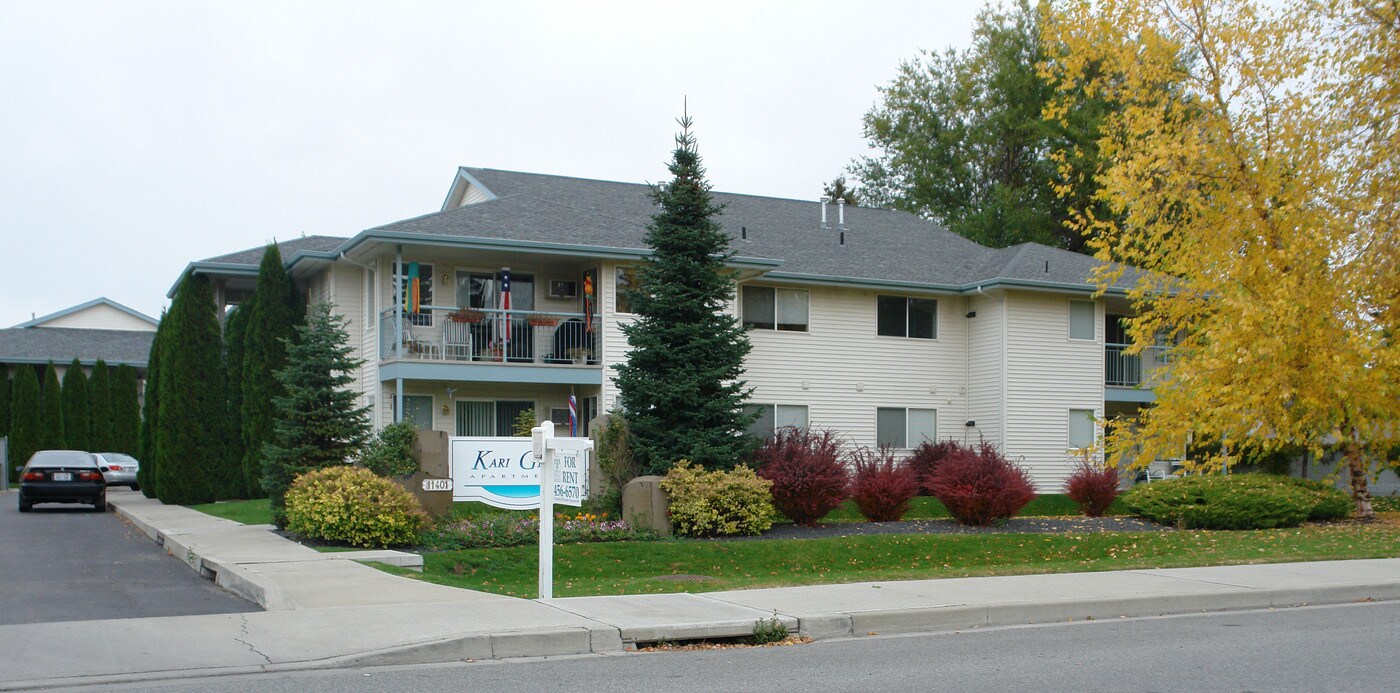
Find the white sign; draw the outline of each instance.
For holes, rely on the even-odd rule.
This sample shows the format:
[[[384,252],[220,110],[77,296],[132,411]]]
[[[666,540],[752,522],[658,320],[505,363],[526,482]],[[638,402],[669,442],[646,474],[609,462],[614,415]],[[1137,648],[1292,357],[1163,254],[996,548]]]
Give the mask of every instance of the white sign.
[[[579,507],[586,496],[586,463],[581,467],[580,459],[585,459],[586,452],[582,450],[560,450],[553,456],[553,498],[555,503]]]
[[[452,491],[452,479],[422,479],[422,491]]]
[[[500,508],[530,510],[540,509],[540,460],[535,458],[532,438],[498,437],[449,437],[449,453],[454,501],[477,501]],[[571,471],[578,471],[578,501],[572,501],[561,495],[558,502],[578,506],[586,498],[588,459],[586,452],[580,451]],[[587,439],[555,439],[554,441]]]

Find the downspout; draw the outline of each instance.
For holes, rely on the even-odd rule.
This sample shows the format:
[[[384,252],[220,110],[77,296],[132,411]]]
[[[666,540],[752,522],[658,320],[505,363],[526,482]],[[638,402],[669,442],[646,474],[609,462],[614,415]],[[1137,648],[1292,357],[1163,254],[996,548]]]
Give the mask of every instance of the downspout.
[[[395,332],[395,354],[397,359],[403,359],[403,290],[404,278],[402,252],[402,245],[396,245],[394,290],[395,302],[394,314]],[[400,376],[395,383],[396,390],[395,399],[394,422],[397,423],[403,419],[404,411],[403,381]]]

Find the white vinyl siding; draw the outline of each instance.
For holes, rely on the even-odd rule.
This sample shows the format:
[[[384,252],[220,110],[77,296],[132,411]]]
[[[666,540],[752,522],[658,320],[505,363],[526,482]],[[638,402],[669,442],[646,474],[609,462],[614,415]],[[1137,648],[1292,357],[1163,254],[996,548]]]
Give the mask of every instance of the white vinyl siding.
[[[84,309],[48,320],[36,325],[42,327],[92,329],[135,331],[153,332],[157,326],[110,305],[99,303]]]
[[[1012,459],[1024,458],[1023,464],[1031,474],[1040,492],[1059,492],[1072,467],[1067,451],[1066,412],[1073,409],[1091,411],[1101,416],[1104,399],[1103,370],[1103,349],[1099,333],[1098,306],[1093,303],[1095,333],[1087,340],[1066,339],[1069,329],[1070,314],[1063,296],[1010,291],[1007,296],[1006,405],[1007,409],[1005,454]]]
[[[749,330],[747,334],[753,348],[746,360],[745,382],[755,389],[751,402],[803,403],[809,407],[809,419],[814,425],[835,431],[853,445],[876,445],[875,410],[878,406],[943,410],[936,437],[964,440],[966,432],[961,424],[967,405],[966,319],[942,321],[939,340],[893,339],[877,336],[876,292],[838,287],[812,287],[809,292],[810,330],[801,336],[770,330]]]
[[[968,331],[968,391],[969,405],[966,421],[973,421],[975,425],[969,429],[973,440],[984,439],[998,445],[1002,444],[1002,422],[1005,360],[1004,356],[1003,309],[1001,296],[974,295],[967,300],[967,310],[976,315],[965,319]]]

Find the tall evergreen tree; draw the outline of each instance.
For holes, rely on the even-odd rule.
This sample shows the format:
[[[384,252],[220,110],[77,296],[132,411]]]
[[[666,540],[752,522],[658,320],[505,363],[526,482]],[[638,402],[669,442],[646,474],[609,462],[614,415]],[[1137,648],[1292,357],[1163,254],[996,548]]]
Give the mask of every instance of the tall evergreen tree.
[[[62,401],[64,422],[65,446],[72,449],[89,451],[93,449],[90,431],[89,399],[88,395],[87,380],[79,360],[75,358],[68,367],[62,379]]]
[[[8,454],[11,468],[9,472],[11,481],[18,481],[18,471],[33,453],[41,448],[41,439],[40,386],[34,368],[27,366],[21,366],[16,373],[12,389],[11,412],[8,435]]]
[[[679,460],[687,459],[709,468],[729,468],[738,464],[748,449],[748,437],[743,434],[752,419],[742,409],[750,390],[742,379],[744,358],[752,347],[736,317],[726,312],[727,305],[734,295],[736,278],[725,262],[732,256],[728,237],[713,217],[722,211],[712,201],[687,115],[679,121],[682,127],[669,169],[674,179],[653,189],[652,197],[661,210],[653,216],[645,239],[654,252],[639,270],[640,291],[631,291],[632,306],[639,319],[622,329],[631,347],[626,363],[618,366],[617,382],[639,460],[649,473],[662,473]]]
[[[10,424],[11,412],[12,384],[8,367],[0,363],[0,437],[8,436]]]
[[[123,364],[118,366],[111,380],[110,394],[109,398],[112,414],[112,435],[108,442],[108,450],[134,455],[138,452],[138,441],[140,426],[140,407],[138,399],[138,385],[136,369],[129,365]]]
[[[230,496],[227,491],[232,465],[228,454],[227,403],[221,332],[211,285],[207,277],[190,273],[180,285],[168,315],[168,332],[162,341],[159,413],[156,447],[156,489],[159,499],[168,504],[188,504],[206,502]]]
[[[159,476],[156,472],[158,467],[159,411],[160,363],[163,344],[168,322],[168,313],[163,310],[148,358],[143,404],[138,456],[140,463],[138,474],[138,482],[144,495],[150,498],[158,498],[157,487]]]
[[[240,466],[238,483],[241,498],[252,498],[261,497],[260,470],[258,475],[250,475],[245,472],[244,462],[246,455],[243,440],[242,411],[243,369],[249,309],[240,305],[226,317],[224,324],[224,350],[229,399],[228,408],[231,426],[234,435],[230,442],[230,453],[238,460]]]
[[[91,377],[88,382],[88,390],[91,450],[99,452],[116,451],[112,444],[114,430],[111,393],[111,376],[109,367],[104,360],[99,359],[94,366]]]
[[[332,314],[327,304],[316,304],[309,309],[305,324],[297,328],[298,339],[288,344],[287,365],[275,374],[287,394],[277,398],[274,437],[264,447],[264,489],[269,494],[274,520],[279,527],[285,527],[285,494],[292,481],[305,472],[343,463],[362,447],[369,433],[368,409],[356,406],[356,394],[347,387],[354,379],[352,374],[360,365],[349,346],[344,317]]]
[[[298,303],[292,283],[285,270],[278,246],[274,242],[265,248],[247,322],[243,348],[241,411],[242,442],[244,451],[243,471],[248,488],[255,491],[263,489],[264,445],[273,438],[276,407],[272,403],[287,392],[274,374],[287,365],[287,343],[295,338],[298,321]]]
[[[63,417],[62,392],[54,363],[50,361],[46,366],[41,391],[40,409],[41,421],[39,449],[66,449],[66,438]]]

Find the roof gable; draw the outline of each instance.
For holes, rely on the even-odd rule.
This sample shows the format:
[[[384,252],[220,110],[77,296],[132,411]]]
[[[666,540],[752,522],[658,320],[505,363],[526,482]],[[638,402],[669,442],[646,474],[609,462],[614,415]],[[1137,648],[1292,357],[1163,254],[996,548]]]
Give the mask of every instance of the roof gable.
[[[16,328],[44,327],[144,331],[154,331],[158,324],[158,320],[105,297],[100,297],[84,303],[74,306],[16,325]]]

